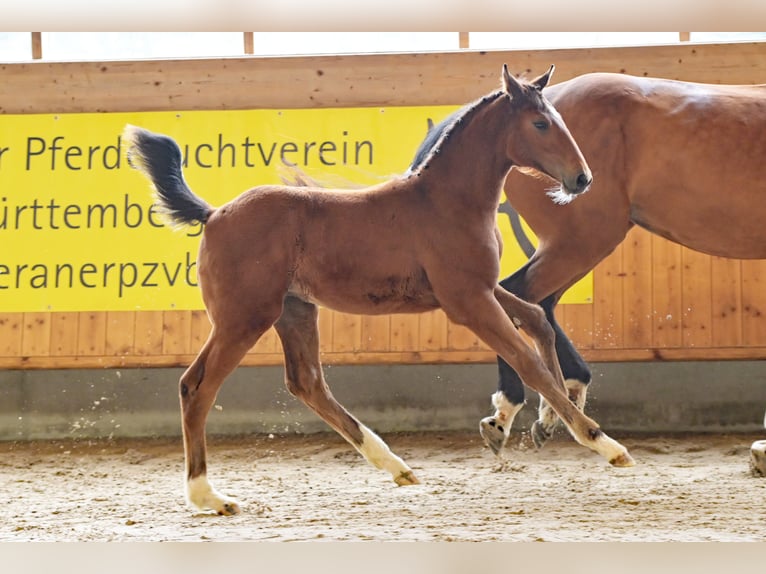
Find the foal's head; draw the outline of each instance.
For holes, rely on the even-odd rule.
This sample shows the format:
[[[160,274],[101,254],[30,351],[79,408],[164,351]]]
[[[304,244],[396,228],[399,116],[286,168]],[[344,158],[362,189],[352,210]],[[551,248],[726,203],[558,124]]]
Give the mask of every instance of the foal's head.
[[[542,93],[543,88],[547,85],[554,70],[554,65],[544,74],[529,82],[520,82],[510,74],[505,64],[502,73],[503,89],[509,98],[514,111],[507,146],[507,154],[510,160],[523,171],[540,172],[558,181],[560,185],[550,190],[549,194],[558,202],[565,203],[587,190],[592,180],[592,174],[582,154],[559,113],[547,100]]]

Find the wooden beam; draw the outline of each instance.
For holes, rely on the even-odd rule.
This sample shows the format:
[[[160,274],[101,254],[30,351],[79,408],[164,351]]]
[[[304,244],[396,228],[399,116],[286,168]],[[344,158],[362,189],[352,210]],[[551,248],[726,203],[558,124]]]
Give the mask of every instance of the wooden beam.
[[[42,59],[42,45],[41,32],[31,32],[32,59],[38,60]]]
[[[244,53],[250,55],[254,54],[254,32],[244,32]]]
[[[589,72],[602,71],[712,83],[756,83],[766,76],[766,42],[732,44],[684,44],[635,47],[545,50],[432,52],[417,54],[383,54],[214,59],[79,62],[9,63],[0,67],[0,113],[12,114],[247,109],[273,109],[439,105],[460,105],[496,88],[499,71],[505,62],[511,63],[511,72],[534,74],[556,63],[556,82]],[[58,90],[48,89],[53,82]]]
[[[469,32],[459,32],[459,45],[460,49],[468,49],[470,46],[469,36]]]
[[[679,38],[681,42],[689,42],[690,40],[690,32],[679,32]]]

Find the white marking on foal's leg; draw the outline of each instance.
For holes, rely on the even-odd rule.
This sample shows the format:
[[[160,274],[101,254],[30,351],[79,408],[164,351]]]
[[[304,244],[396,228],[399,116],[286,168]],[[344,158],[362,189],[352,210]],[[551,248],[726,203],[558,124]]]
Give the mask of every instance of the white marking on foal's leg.
[[[186,484],[186,493],[189,503],[201,510],[212,510],[222,515],[233,515],[240,513],[240,508],[238,504],[234,499],[225,496],[216,491],[209,482],[204,474],[188,480]]]
[[[635,465],[635,461],[624,446],[608,436],[602,431],[590,444],[580,441],[576,436],[574,437],[579,443],[592,449],[607,459],[612,466],[619,467],[631,467]]]
[[[362,443],[357,448],[367,461],[377,468],[383,470],[388,471],[392,476],[397,484],[401,486],[408,485],[419,484],[419,480],[415,476],[413,472],[401,458],[394,454],[382,439],[364,425],[360,424],[360,429],[363,435]]]

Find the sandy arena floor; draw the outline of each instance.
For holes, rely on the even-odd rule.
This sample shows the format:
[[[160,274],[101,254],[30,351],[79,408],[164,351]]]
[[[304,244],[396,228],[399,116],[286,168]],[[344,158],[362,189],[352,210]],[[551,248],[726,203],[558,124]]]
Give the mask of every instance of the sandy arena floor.
[[[619,437],[639,463],[633,469],[615,469],[562,434],[538,452],[528,446],[524,435],[508,448],[504,464],[483,447],[478,434],[466,433],[385,435],[388,444],[413,467],[423,485],[397,488],[386,473],[372,468],[336,434],[278,437],[209,438],[209,474],[215,487],[239,500],[244,513],[230,518],[196,513],[184,503],[182,491],[182,449],[180,439],[12,443],[0,443],[0,491],[4,500],[0,541],[315,541],[766,541],[766,478],[752,477],[748,465],[750,443],[765,437],[755,435],[654,437]]]

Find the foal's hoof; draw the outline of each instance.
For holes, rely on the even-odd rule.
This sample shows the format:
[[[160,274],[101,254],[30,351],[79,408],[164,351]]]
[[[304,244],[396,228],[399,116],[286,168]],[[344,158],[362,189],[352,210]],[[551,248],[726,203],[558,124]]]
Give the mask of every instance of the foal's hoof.
[[[536,448],[540,450],[551,437],[553,434],[545,430],[539,420],[534,422],[530,430],[530,433]]]
[[[610,460],[610,464],[615,467],[631,467],[636,465],[635,461],[629,453],[627,451]]]
[[[218,515],[226,516],[230,516],[237,515],[241,513],[241,508],[236,502],[232,501],[227,501],[217,511]]]
[[[498,424],[495,418],[491,416],[490,417],[486,417],[480,421],[480,433],[486,446],[490,448],[495,455],[499,456],[506,443],[507,439],[504,428],[501,424]]]
[[[404,486],[415,485],[420,484],[420,482],[411,470],[406,472],[402,472],[394,478],[395,483],[399,486]]]
[[[750,468],[753,476],[760,477],[766,477],[766,440],[761,440],[753,443],[751,447]]]

